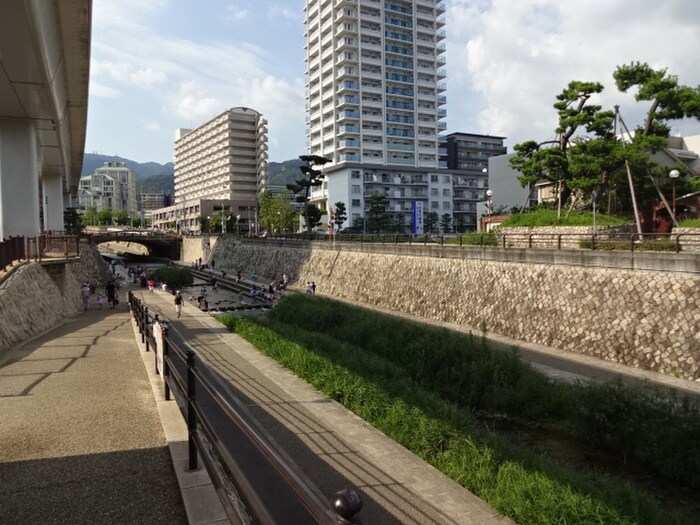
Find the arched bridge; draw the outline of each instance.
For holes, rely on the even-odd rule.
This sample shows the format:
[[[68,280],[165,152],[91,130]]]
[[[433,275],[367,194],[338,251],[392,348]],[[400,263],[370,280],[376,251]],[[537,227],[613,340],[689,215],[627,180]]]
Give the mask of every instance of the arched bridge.
[[[95,244],[110,242],[137,243],[148,248],[150,256],[157,257],[168,258],[174,260],[179,259],[180,255],[181,240],[179,236],[163,232],[148,230],[121,230],[117,231],[108,231],[92,232],[84,235]]]

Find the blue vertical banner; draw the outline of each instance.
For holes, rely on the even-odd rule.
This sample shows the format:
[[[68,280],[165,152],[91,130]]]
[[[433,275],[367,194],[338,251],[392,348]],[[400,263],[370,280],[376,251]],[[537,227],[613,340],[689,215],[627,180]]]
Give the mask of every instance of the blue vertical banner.
[[[413,216],[412,233],[415,235],[419,235],[424,233],[424,206],[422,201],[413,201],[412,205],[413,211]]]

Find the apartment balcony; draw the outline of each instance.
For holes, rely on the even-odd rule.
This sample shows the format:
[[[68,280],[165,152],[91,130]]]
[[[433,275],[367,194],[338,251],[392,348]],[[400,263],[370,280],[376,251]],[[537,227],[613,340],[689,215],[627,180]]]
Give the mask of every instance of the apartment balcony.
[[[438,92],[444,92],[447,90],[447,86],[445,82],[437,82],[436,85]]]
[[[363,65],[367,65],[381,67],[382,63],[381,56],[376,57],[371,57],[362,56],[361,61]]]
[[[415,152],[415,144],[410,144],[396,143],[388,142],[387,145],[387,150],[396,151],[400,151]]]
[[[415,158],[411,157],[409,158],[399,157],[395,157],[390,155],[387,159],[387,165],[404,165],[411,166],[415,165]]]
[[[382,34],[380,28],[376,28],[364,26],[361,26],[360,29],[359,34],[363,36],[370,36],[378,38],[381,38]]]
[[[446,20],[445,16],[439,16],[435,18],[436,26],[436,27],[441,28],[439,27],[444,27],[446,24]],[[445,37],[444,31],[440,31],[442,32],[442,38],[446,38]]]
[[[337,128],[337,132],[339,137],[348,135],[349,134],[356,135],[360,133],[360,129],[358,125],[354,124],[344,124],[346,125],[341,125]]]

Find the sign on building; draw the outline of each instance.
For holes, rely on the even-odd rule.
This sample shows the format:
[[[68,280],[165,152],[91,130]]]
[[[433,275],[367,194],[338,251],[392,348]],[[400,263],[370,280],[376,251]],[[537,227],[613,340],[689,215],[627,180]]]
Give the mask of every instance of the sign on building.
[[[413,210],[412,233],[415,235],[419,235],[424,233],[424,206],[422,201],[413,201],[412,206]]]

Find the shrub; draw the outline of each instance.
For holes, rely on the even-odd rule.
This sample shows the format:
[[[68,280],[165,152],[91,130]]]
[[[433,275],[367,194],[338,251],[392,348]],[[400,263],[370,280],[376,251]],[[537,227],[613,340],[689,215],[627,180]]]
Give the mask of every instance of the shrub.
[[[187,269],[179,268],[160,268],[148,274],[148,277],[153,279],[158,282],[165,282],[170,289],[174,289],[193,284],[193,276]]]
[[[517,226],[526,226],[530,227],[539,226],[551,226],[555,225],[568,226],[592,226],[593,222],[593,216],[591,212],[578,213],[574,213],[567,215],[563,211],[561,217],[557,218],[557,211],[553,209],[538,209],[538,210],[525,213],[518,213],[510,215],[501,225],[502,227]],[[617,225],[628,224],[632,221],[626,218],[597,213],[595,219],[596,225]]]

